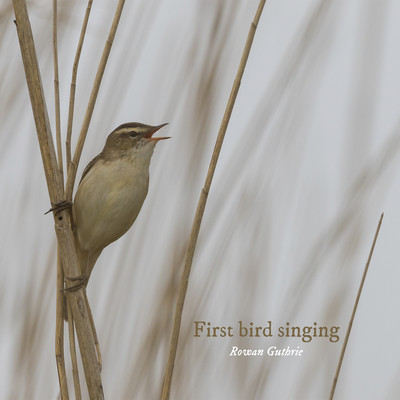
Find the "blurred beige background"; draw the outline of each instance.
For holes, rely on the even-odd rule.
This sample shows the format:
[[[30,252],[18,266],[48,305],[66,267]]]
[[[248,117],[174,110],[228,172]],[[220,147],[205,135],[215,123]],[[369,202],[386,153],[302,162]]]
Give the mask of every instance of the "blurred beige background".
[[[270,0],[264,9],[210,193],[192,269],[176,363],[171,399],[327,399],[351,310],[381,211],[386,212],[336,390],[336,399],[398,399],[400,392],[398,380],[400,352],[398,342],[400,296],[399,292],[400,166],[399,146],[400,52],[399,2],[392,0],[376,1]],[[150,124],[171,123],[165,131],[172,139],[157,146],[152,162],[149,196],[132,230],[102,253],[87,288],[103,353],[103,381],[106,399],[159,399],[168,348],[175,297],[192,220],[217,133],[245,41],[258,1],[140,0],[126,3],[92,120],[78,173],[102,148],[107,134],[120,124],[132,120]],[[42,215],[49,207],[49,202],[10,3],[0,4],[0,202],[0,399],[56,399],[59,392],[54,354],[55,280],[55,241],[52,217]],[[341,326],[338,344],[319,337],[306,344],[295,338],[193,338],[193,324],[198,319],[217,325],[235,325],[239,320],[256,325],[310,325]],[[96,0],[93,7],[79,69],[73,138],[75,143],[116,2]],[[72,65],[86,3],[59,0],[59,51],[62,127],[65,134]],[[54,127],[51,7],[48,1],[32,0],[28,4],[51,122]],[[304,349],[302,358],[229,357],[232,346],[247,348],[289,347]]]

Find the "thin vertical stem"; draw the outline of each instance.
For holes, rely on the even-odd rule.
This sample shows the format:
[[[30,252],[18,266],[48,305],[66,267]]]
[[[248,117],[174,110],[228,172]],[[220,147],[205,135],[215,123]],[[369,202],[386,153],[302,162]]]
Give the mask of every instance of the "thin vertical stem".
[[[64,343],[63,302],[64,296],[61,291],[63,288],[63,282],[64,278],[63,273],[59,246],[57,246],[57,278],[56,287],[57,291],[56,298],[56,318],[55,341],[55,350],[60,389],[61,399],[66,400],[69,398],[65,367],[64,348]],[[56,130],[56,141],[57,147],[58,165],[60,173],[60,177],[63,186],[63,162],[61,140],[60,104],[59,83],[58,52],[57,5],[57,0],[53,0],[53,53],[54,75],[55,110]]]
[[[58,50],[57,27],[57,0],[53,0],[53,53],[54,75],[54,82],[55,104],[56,135],[57,151],[58,161],[58,165],[62,181],[63,181],[63,159],[62,155],[61,134],[60,108],[59,78],[58,55]]]
[[[106,42],[96,75],[89,101],[84,119],[81,130],[76,147],[73,159],[70,163],[70,167],[68,170],[65,199],[71,201],[72,199],[72,194],[78,165],[82,151],[95,105],[101,82],[105,69],[114,39],[121,15],[125,1],[126,0],[119,0],[114,17],[107,41]]]
[[[357,309],[363,287],[369,267],[370,263],[374,250],[375,246],[382,222],[384,214],[382,213],[378,224],[368,258],[365,266],[364,271],[359,288],[356,298],[346,334],[343,344],[339,360],[336,371],[331,390],[329,399],[331,400],[333,399],[335,390],[342,364],[348,341]]]
[[[242,79],[259,20],[261,16],[266,0],[260,0],[255,16],[250,28],[242,55],[236,76],[220,127],[208,171],[204,186],[201,192],[196,212],[193,223],[188,246],[185,257],[184,268],[181,279],[176,306],[168,360],[167,362],[164,380],[161,397],[162,400],[167,400],[169,396],[180,331],[183,308],[187,290],[190,273],[195,249],[206,204],[208,195],[225,135]]]
[[[62,266],[61,262],[61,258],[59,246],[57,246],[57,284],[56,307],[56,322],[55,345],[55,349],[57,368],[60,388],[61,400],[68,400],[69,398],[68,389],[65,366],[64,347],[64,332],[63,309],[64,299],[65,297],[62,291],[63,287],[64,278]]]
[[[77,400],[81,400],[81,392],[79,374],[76,351],[76,347],[74,329],[74,322],[71,310],[70,304],[67,300],[68,327],[70,350],[71,361],[72,365],[72,370],[74,386],[75,398]]]
[[[93,338],[96,349],[97,357],[100,370],[102,369],[102,358],[101,351],[99,343],[96,329],[91,309],[87,296],[86,296],[85,300],[92,329]]]
[[[69,169],[71,161],[71,144],[72,130],[75,98],[76,84],[77,74],[79,62],[87,27],[93,0],[89,0],[87,6],[82,26],[77,48],[73,65],[71,82],[70,89],[69,109],[68,116],[68,120],[66,140],[66,159],[67,173]]]

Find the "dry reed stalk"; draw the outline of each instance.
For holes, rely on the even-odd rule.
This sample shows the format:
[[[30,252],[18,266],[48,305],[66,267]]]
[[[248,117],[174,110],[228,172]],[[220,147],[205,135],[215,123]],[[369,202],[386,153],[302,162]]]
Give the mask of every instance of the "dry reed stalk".
[[[64,296],[61,291],[64,287],[64,277],[61,260],[59,246],[57,246],[57,281],[56,285],[57,289],[56,300],[56,318],[55,341],[55,351],[59,382],[61,399],[68,399],[68,388],[66,379],[64,351],[63,310]],[[58,164],[62,181],[63,179],[63,163],[61,139],[60,99],[59,88],[58,48],[57,29],[57,0],[53,0],[53,53],[54,75],[55,110],[56,132],[57,153],[58,157]],[[63,181],[61,185],[65,185]]]
[[[71,311],[71,307],[68,301],[67,303],[68,324],[69,340],[70,354],[71,358],[72,370],[74,386],[75,398],[77,400],[81,400],[81,394],[79,374],[78,364],[77,360],[76,349],[74,323],[73,317]]]
[[[64,400],[69,400],[68,387],[65,367],[64,344],[64,330],[63,311],[64,295],[62,291],[64,284],[64,278],[63,271],[61,263],[61,258],[59,246],[57,246],[57,282],[56,305],[56,321],[55,344],[55,352],[59,383],[61,399]]]
[[[58,60],[57,25],[57,0],[53,0],[53,53],[54,75],[54,82],[55,104],[55,110],[56,132],[57,153],[58,159],[58,164],[60,173],[63,180],[63,159],[62,155],[61,134],[60,108],[59,76]]]
[[[85,295],[85,299],[87,308],[92,329],[93,338],[96,350],[98,363],[99,363],[100,371],[102,368],[102,358],[101,351],[96,330],[94,320],[90,306],[87,296],[88,295]]]
[[[25,0],[13,0],[16,23],[21,52],[36,128],[48,190],[51,204],[58,204],[64,200],[64,192],[62,176],[59,170],[52,136],[49,121],[32,33]],[[67,292],[68,299],[71,306],[73,316],[76,324],[76,328],[89,395],[92,398],[100,399],[104,398],[99,366],[97,362],[95,347],[92,336],[90,322],[84,298],[85,288],[80,288],[76,290]],[[60,249],[61,260],[66,276],[73,278],[80,276],[80,272],[73,234],[71,228],[69,211],[65,209],[53,214],[58,245]],[[72,286],[68,279],[67,287]]]
[[[106,41],[102,56],[100,61],[91,93],[81,130],[76,147],[73,159],[70,163],[70,167],[68,169],[68,173],[66,187],[66,200],[71,201],[78,165],[83,148],[96,101],[102,79],[114,39],[121,15],[125,1],[126,0],[119,0],[107,41]]]
[[[185,257],[184,268],[181,279],[176,306],[169,353],[161,396],[161,400],[168,400],[169,396],[180,331],[183,308],[187,291],[188,284],[194,253],[206,204],[213,177],[227,128],[241,83],[242,78],[251,48],[259,20],[265,4],[266,0],[260,0],[253,22],[251,24],[238,69],[220,127],[206,178],[205,183],[200,195],[193,223],[188,246]]]
[[[342,364],[347,345],[355,315],[363,287],[369,267],[370,263],[374,250],[375,246],[382,222],[384,214],[382,213],[380,217],[373,241],[366,264],[364,270],[363,274],[359,288],[353,308],[343,344],[337,367],[330,394],[329,399],[331,400],[333,399],[335,390]]]
[[[73,118],[75,97],[76,85],[77,74],[80,57],[89,18],[92,4],[94,0],[89,0],[87,6],[82,26],[77,48],[74,61],[71,80],[70,89],[69,109],[68,114],[68,119],[66,141],[66,159],[67,173],[70,167],[71,159],[71,142],[72,132]]]

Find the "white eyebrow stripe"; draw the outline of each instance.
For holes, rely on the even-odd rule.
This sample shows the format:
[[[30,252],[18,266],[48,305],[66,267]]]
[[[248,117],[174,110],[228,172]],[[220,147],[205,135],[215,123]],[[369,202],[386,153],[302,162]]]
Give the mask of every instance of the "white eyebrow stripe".
[[[136,128],[132,128],[124,127],[125,128],[121,128],[116,131],[119,133],[129,133],[136,130],[134,129]]]

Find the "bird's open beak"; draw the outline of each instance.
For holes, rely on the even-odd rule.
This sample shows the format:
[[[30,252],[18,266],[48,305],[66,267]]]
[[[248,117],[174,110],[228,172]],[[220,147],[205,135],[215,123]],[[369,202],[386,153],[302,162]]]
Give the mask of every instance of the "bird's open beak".
[[[147,132],[144,136],[145,139],[156,141],[167,139],[171,138],[169,137],[157,137],[153,138],[152,135],[160,129],[165,126],[169,124],[167,123],[165,123],[160,125],[152,127],[152,129]]]

